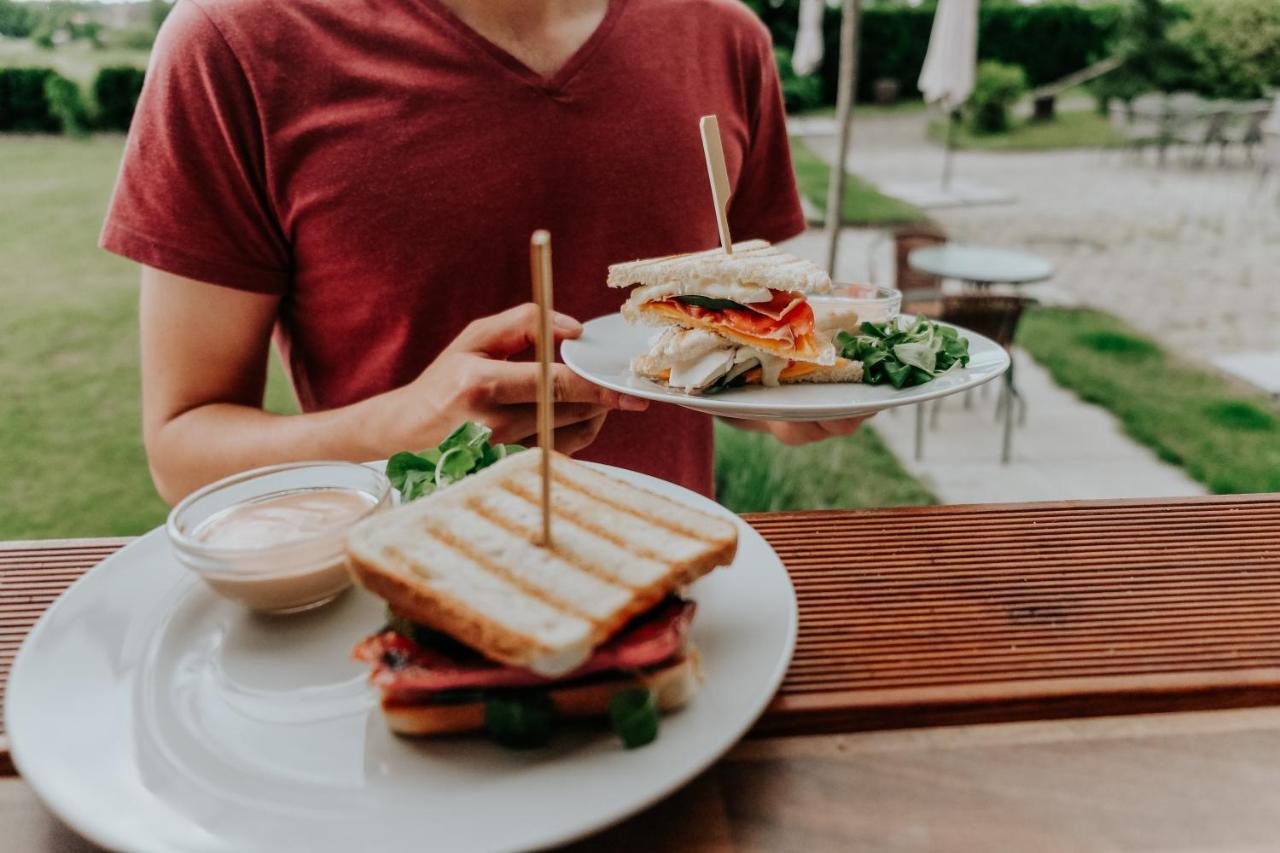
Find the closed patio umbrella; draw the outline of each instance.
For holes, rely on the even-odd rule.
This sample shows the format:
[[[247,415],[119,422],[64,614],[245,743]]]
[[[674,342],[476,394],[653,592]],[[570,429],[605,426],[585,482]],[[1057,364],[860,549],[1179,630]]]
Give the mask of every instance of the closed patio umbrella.
[[[954,141],[953,134],[958,117],[956,113],[973,91],[976,63],[978,0],[939,0],[935,14],[925,61],[917,84],[926,102],[941,104],[948,113],[949,119],[942,183],[944,189],[949,185]]]

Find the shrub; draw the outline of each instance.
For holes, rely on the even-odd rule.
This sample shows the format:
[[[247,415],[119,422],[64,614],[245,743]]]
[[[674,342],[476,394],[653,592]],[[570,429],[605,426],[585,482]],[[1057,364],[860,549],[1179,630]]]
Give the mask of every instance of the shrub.
[[[93,97],[98,109],[98,123],[99,128],[127,131],[143,84],[144,71],[131,66],[107,66],[99,71],[93,83]]]
[[[57,74],[52,74],[45,78],[43,88],[49,111],[59,122],[64,133],[71,136],[85,136],[89,130],[87,111],[78,85],[72,81]]]
[[[1275,0],[1200,0],[1190,6],[1190,17],[1170,28],[1170,38],[1184,50],[1192,66],[1191,88],[1209,97],[1248,99],[1263,97],[1272,86],[1280,85],[1280,3]]]
[[[30,36],[35,28],[38,21],[38,16],[32,9],[25,4],[16,3],[12,0],[0,0],[0,36],[23,38]]]
[[[1053,82],[1108,55],[1122,18],[1123,4],[1116,2],[1082,5],[1051,0],[1034,5],[983,2],[980,7],[978,51],[981,59],[992,59],[1024,67],[1030,84],[1036,86]],[[901,5],[871,5],[864,2],[859,41],[858,99],[871,101],[875,80],[892,78],[900,84],[903,98],[918,97],[917,81],[928,45],[934,10],[932,5],[916,7]],[[790,50],[795,41],[799,0],[745,0],[771,30],[776,46]],[[827,7],[824,22],[824,60],[816,75],[822,79],[824,104],[835,102],[839,51],[840,7]]]
[[[791,61],[792,52],[789,48],[780,46],[775,48],[775,52],[785,104],[788,111],[801,111],[821,106],[823,102],[823,81],[817,74],[799,75],[794,72]]]
[[[966,107],[971,128],[977,133],[998,133],[1006,130],[1010,127],[1009,108],[1027,91],[1027,75],[1020,67],[993,61],[980,62],[976,70],[975,85]]]
[[[61,126],[59,119],[51,113],[45,91],[46,79],[58,75],[50,68],[0,68],[0,131],[37,132],[57,132]]]

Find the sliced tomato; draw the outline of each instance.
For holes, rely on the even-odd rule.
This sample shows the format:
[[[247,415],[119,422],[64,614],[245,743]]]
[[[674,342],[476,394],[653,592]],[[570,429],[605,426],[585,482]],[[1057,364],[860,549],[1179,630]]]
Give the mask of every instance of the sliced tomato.
[[[715,321],[744,334],[760,338],[778,338],[781,330],[789,329],[792,336],[798,338],[810,334],[814,327],[814,316],[811,308],[804,300],[803,293],[772,290],[770,302],[750,305],[740,309],[715,310],[692,305],[673,299],[663,301],[668,305],[696,319]]]

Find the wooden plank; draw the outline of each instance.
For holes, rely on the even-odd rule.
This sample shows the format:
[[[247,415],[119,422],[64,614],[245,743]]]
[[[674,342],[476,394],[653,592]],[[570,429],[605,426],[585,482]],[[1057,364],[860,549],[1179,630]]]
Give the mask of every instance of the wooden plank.
[[[1260,495],[1151,501],[1066,502],[763,514],[745,517],[776,549],[793,578],[801,610],[794,663],[756,734],[838,732],[935,724],[1264,705],[1280,699],[1280,497]],[[81,540],[48,543],[0,543],[0,689],[21,639],[55,594],[127,540]]]

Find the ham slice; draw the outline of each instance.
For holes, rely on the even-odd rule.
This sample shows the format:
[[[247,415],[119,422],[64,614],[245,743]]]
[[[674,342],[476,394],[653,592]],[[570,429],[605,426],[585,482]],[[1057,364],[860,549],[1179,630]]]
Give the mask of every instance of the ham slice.
[[[695,608],[692,602],[671,598],[634,620],[598,649],[580,668],[561,678],[549,679],[527,670],[503,665],[478,656],[457,659],[437,650],[424,647],[394,631],[384,631],[367,638],[356,646],[353,657],[374,666],[370,682],[383,690],[384,698],[399,701],[427,701],[432,694],[450,690],[528,687],[571,680],[606,671],[635,669],[658,664],[680,653],[683,649]]]

